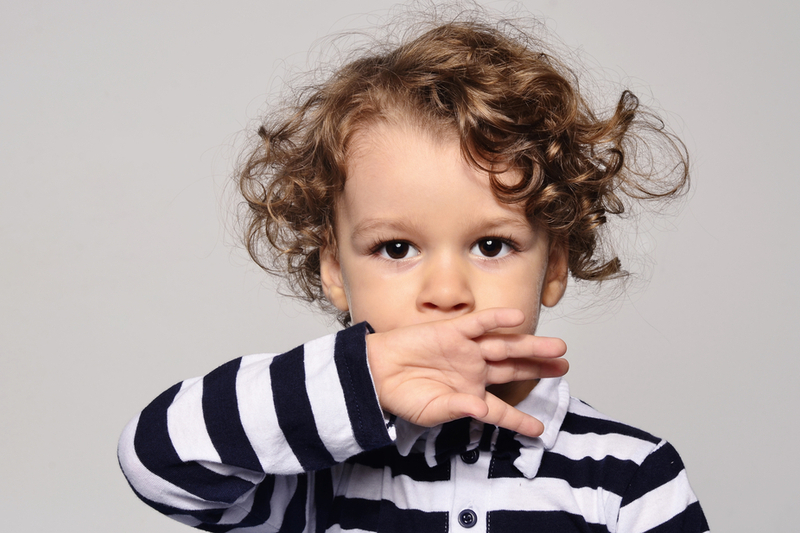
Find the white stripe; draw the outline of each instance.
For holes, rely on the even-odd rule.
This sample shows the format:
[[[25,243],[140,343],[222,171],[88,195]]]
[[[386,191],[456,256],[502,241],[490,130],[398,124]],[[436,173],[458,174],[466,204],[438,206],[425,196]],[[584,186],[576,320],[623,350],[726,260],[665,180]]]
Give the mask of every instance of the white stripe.
[[[689,484],[685,469],[671,481],[651,491],[635,501],[620,509],[619,530],[628,532],[637,533],[647,531],[665,522],[680,513],[697,500]]]
[[[495,510],[529,511],[564,511],[582,516],[590,523],[605,524],[606,520],[605,505],[611,501],[615,508],[619,506],[620,497],[602,489],[594,489],[589,487],[573,488],[565,480],[552,478],[538,478],[529,483],[513,478],[489,479],[486,485],[486,494],[496,494],[502,496],[502,500],[491,502],[491,508]]]
[[[258,483],[264,478],[265,474],[223,464],[213,443],[207,431],[202,408],[203,386],[203,378],[194,378],[185,381],[181,384],[181,388],[167,411],[167,422],[170,439],[178,455],[183,462],[195,461],[206,468],[222,476],[236,476],[251,483]]]
[[[273,492],[270,502],[271,513],[270,518],[265,524],[268,531],[278,531],[282,525],[285,514],[285,510],[297,490],[298,482],[296,477],[293,476],[289,477],[276,477]],[[308,512],[308,499],[307,501],[306,516]]]
[[[190,511],[213,509],[219,509],[223,504],[203,500],[168,482],[150,471],[141,463],[134,449],[134,437],[139,419],[139,414],[124,429],[121,436],[118,453],[121,466],[130,483],[144,498],[173,507]]]
[[[273,354],[258,354],[242,358],[236,381],[236,390],[239,412],[243,428],[265,472],[281,475],[302,473],[303,469],[282,433],[279,426],[273,400],[269,366],[274,356]]]
[[[640,464],[655,447],[650,442],[617,433],[599,435],[594,433],[582,434],[573,434],[561,432],[555,445],[551,451],[573,460],[578,460],[589,457],[595,460],[601,460],[607,457],[614,457],[621,460],[630,460]]]
[[[337,463],[364,451],[357,444],[348,415],[346,403],[333,356],[336,336],[329,335],[308,343],[304,347],[304,360],[307,392],[319,436]]]
[[[178,455],[183,462],[201,460],[219,463],[221,460],[208,434],[204,419],[202,407],[203,378],[193,378],[183,382],[180,390],[167,410],[167,424],[170,439]]]
[[[270,502],[270,517],[265,523],[248,528],[240,528],[235,531],[279,531],[285,515],[285,511],[297,487],[297,478],[293,476],[276,477]],[[224,513],[219,522],[221,524],[236,524],[245,519],[251,512],[257,487],[254,488],[241,497],[228,509]],[[263,512],[262,508],[256,512]]]
[[[573,488],[563,479],[539,478],[532,482],[515,478],[484,479],[479,483],[463,480],[477,489],[476,497],[482,499],[485,507],[490,510],[535,511],[564,511],[585,517],[589,523],[606,524],[606,507],[618,509],[621,497],[603,489],[583,488]],[[352,481],[347,487],[344,495],[348,498],[358,498],[375,501],[382,499],[391,501],[400,509],[416,509],[427,512],[451,512],[453,484],[460,480],[422,483],[402,475],[393,477],[382,469],[375,469],[362,465],[353,465],[350,477]],[[492,495],[498,495],[499,501],[491,501]]]
[[[219,462],[197,461],[198,464],[213,472],[223,476],[234,476],[254,484],[260,483],[266,476],[266,474],[238,467],[236,467]]]
[[[348,498],[359,498],[376,501],[381,499],[381,495],[384,475],[384,468],[379,468],[375,469],[364,465],[356,464],[345,464],[338,465],[331,470],[333,476],[334,496],[344,496]],[[391,478],[391,473],[386,474]]]
[[[404,475],[392,477],[389,467],[375,469],[364,465],[345,465],[344,476],[349,478],[350,482],[344,485],[344,496],[351,499],[362,499],[376,501],[383,499],[390,501],[400,509],[414,509],[426,512],[436,512],[449,511],[450,494],[453,488],[449,481],[437,482],[417,482]],[[334,479],[334,488],[338,485],[338,479]],[[337,495],[342,494],[337,490]]]

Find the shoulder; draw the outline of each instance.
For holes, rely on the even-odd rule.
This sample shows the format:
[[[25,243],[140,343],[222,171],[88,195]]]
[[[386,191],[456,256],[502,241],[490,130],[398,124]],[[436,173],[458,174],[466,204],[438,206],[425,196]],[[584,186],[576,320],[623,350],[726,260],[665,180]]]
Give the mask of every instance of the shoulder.
[[[639,464],[664,441],[647,432],[609,417],[580,400],[572,397],[568,409],[561,426],[553,451],[599,459],[611,457]]]
[[[595,479],[593,485],[602,487],[613,495],[614,506],[608,509],[611,520],[616,513],[619,524],[617,531],[643,530],[660,525],[673,524],[664,531],[706,531],[708,527],[696,497],[689,484],[684,465],[678,453],[670,443],[647,432],[606,416],[580,400],[572,398],[554,447],[550,451],[565,457],[574,465],[591,466]]]
[[[648,456],[663,445],[662,440],[646,432],[608,417],[577,399],[571,398],[553,446],[547,450],[539,472],[539,476],[565,479],[570,486],[598,490],[619,504],[626,493],[637,472]]]

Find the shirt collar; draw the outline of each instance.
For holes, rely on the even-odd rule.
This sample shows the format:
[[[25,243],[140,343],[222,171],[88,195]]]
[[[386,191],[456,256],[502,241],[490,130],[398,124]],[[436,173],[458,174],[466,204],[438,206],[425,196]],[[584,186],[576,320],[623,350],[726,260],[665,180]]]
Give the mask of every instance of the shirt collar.
[[[569,388],[565,380],[558,378],[541,379],[528,396],[515,407],[543,422],[545,428],[543,434],[535,438],[528,437],[467,418],[428,428],[419,426],[398,418],[390,429],[390,433],[400,454],[406,456],[413,450],[423,452],[428,466],[433,467],[443,461],[448,461],[451,455],[478,448],[500,452],[505,452],[510,443],[519,443],[512,447],[517,448],[519,455],[512,464],[527,478],[533,478],[537,474],[544,451],[553,448],[570,402]]]

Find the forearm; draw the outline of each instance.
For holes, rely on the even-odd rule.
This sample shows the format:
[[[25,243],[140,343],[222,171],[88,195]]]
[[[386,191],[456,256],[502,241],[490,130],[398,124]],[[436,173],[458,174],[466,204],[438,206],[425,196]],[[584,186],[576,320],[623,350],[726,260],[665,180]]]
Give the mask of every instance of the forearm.
[[[282,355],[254,355],[231,361],[204,377],[185,381],[160,395],[129,424],[120,440],[119,455],[121,466],[133,488],[145,501],[164,512],[189,514],[202,520],[218,522],[221,512],[227,515],[256,512],[253,502],[258,497],[290,503],[287,491],[294,493],[302,488],[297,474],[327,468],[365,450],[376,448],[390,443],[367,368],[364,339],[365,327],[360,325],[306,344]],[[274,505],[262,506],[275,514]]]

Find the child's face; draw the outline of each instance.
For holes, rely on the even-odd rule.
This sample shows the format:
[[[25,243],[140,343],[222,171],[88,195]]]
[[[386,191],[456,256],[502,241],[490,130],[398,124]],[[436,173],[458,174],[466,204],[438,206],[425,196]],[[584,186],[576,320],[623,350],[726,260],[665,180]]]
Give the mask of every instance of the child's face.
[[[339,310],[349,310],[353,322],[368,321],[377,332],[460,315],[487,308],[502,307],[521,309],[527,321],[515,331],[534,333],[541,304],[554,306],[563,294],[566,281],[566,262],[561,249],[550,250],[546,231],[531,226],[520,206],[500,203],[490,189],[488,174],[474,168],[463,159],[457,139],[436,137],[417,128],[380,123],[359,133],[352,141],[344,191],[336,207],[336,227],[337,255],[325,250],[322,255],[321,275],[326,295]],[[509,171],[508,180],[518,176]]]

